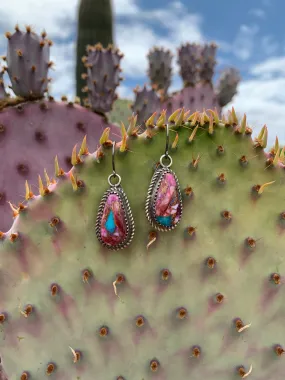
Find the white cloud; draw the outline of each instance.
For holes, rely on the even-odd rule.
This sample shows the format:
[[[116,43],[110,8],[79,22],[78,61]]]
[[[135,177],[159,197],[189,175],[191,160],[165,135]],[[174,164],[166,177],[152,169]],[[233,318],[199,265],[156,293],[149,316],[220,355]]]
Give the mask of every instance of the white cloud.
[[[266,13],[263,9],[259,8],[254,8],[249,10],[249,14],[261,19],[265,19],[266,15]]]
[[[127,86],[123,85],[120,85],[118,88],[117,92],[120,98],[127,99],[132,99],[133,97],[133,92],[131,88]]]
[[[257,76],[261,76],[269,78],[273,76],[280,75],[285,75],[285,56],[280,56],[282,57],[272,57],[252,67],[250,71],[251,74]]]
[[[254,43],[255,37],[259,30],[258,26],[254,25],[252,26],[244,25],[245,24],[241,25],[239,31],[233,44],[233,51],[236,56],[240,59],[244,61],[248,60],[252,55],[255,44]]]
[[[138,6],[137,5],[135,0],[115,0],[113,1],[113,5],[114,13],[117,15],[135,15],[140,11]]]
[[[196,14],[190,14],[181,2],[175,1],[168,6],[162,9],[146,10],[142,9],[131,17],[131,21],[122,23],[119,20],[115,27],[116,31],[116,44],[123,50],[124,56],[122,63],[122,67],[129,77],[135,77],[146,78],[147,64],[148,64],[146,56],[149,50],[155,45],[163,46],[176,54],[176,50],[178,46],[190,40],[193,42],[203,42],[203,36],[201,30],[201,17]],[[152,24],[154,23],[165,29],[164,35],[157,35]],[[173,59],[173,65],[174,73],[178,72],[176,59]]]
[[[44,27],[52,38],[58,37],[65,38],[71,35],[75,29],[75,25],[71,24],[75,21],[77,16],[78,0],[43,0],[39,1],[35,0],[10,0],[0,5],[1,17],[1,24],[9,28],[13,28],[14,25],[18,23],[22,25],[28,24],[33,26],[38,32]],[[114,12],[118,15],[129,15],[136,14],[140,11],[136,4],[136,0],[113,0]],[[70,20],[70,23],[65,22]],[[67,26],[74,26],[71,28]]]
[[[268,36],[263,36],[261,40],[261,44],[262,52],[263,52],[267,55],[272,55],[278,51],[279,47],[279,43],[271,36],[266,35]]]
[[[146,72],[147,68],[147,59],[146,55],[151,47],[155,45],[165,46],[175,53],[178,46],[189,39],[193,42],[201,42],[203,38],[200,28],[201,18],[195,14],[191,14],[179,0],[167,4],[164,8],[151,10],[138,8],[137,0],[114,0],[113,3],[116,20],[115,29],[115,41],[124,54],[122,65],[125,77],[136,78],[142,83],[147,80]],[[50,73],[53,79],[51,89],[52,94],[57,97],[64,93],[71,96],[75,94],[75,46],[76,20],[78,0],[42,0],[39,4],[38,0],[25,0],[24,4],[21,0],[11,0],[0,7],[0,12],[3,16],[0,22],[0,32],[6,29],[12,31],[16,22],[22,27],[27,24],[31,25],[38,33],[45,27],[49,37],[53,39],[55,45],[51,48],[52,60],[56,62],[55,70]],[[5,55],[6,45],[5,37],[0,42],[0,54]],[[160,26],[164,31],[163,35],[156,35],[156,25]],[[176,59],[173,59],[174,73],[178,71]]]
[[[232,103],[227,106],[227,110],[234,106],[237,112],[246,113],[249,125],[258,127],[254,134],[266,123],[269,128],[269,144],[272,144],[277,134],[281,143],[285,145],[285,127],[284,123],[285,117],[285,71],[284,67],[285,61],[285,57],[281,57],[268,60],[260,64],[256,65],[251,69],[251,73],[256,77],[242,82],[239,87],[238,92]],[[274,76],[274,72],[280,74]]]
[[[48,35],[52,38],[57,37],[66,38],[72,31],[68,28],[68,24],[62,25],[62,20],[74,20],[75,18],[78,1],[76,0],[43,0],[39,1],[33,0],[27,0],[23,1],[19,0],[11,0],[0,5],[1,19],[1,23],[11,30],[18,22],[21,25],[26,25],[28,24],[35,28],[38,32],[44,28],[48,31]]]
[[[121,62],[124,73],[127,73],[129,77],[146,77],[147,63],[147,59],[146,55],[148,51],[157,41],[157,37],[153,31],[141,23],[134,23],[127,27],[123,24],[117,25],[116,29],[117,33],[117,37],[116,41],[119,48],[121,47],[122,52],[124,53],[124,57]]]

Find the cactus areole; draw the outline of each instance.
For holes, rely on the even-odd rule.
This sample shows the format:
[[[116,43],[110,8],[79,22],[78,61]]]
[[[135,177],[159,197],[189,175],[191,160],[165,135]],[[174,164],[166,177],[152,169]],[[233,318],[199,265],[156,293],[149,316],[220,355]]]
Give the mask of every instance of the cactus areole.
[[[39,177],[39,194],[32,194],[29,181],[25,187],[26,200],[14,209],[14,222],[10,230],[0,233],[0,336],[1,376],[6,380],[52,378],[56,379],[167,380],[223,380],[244,378],[262,380],[283,380],[285,369],[284,279],[285,263],[284,148],[280,147],[278,139],[268,155],[263,151],[267,144],[268,132],[265,125],[254,141],[245,116],[239,121],[234,110],[221,118],[216,111],[188,113],[179,108],[167,119],[165,113],[155,115],[146,123],[144,132],[139,134],[135,116],[131,116],[128,130],[123,127],[121,141],[115,144],[116,171],[119,175],[132,212],[135,228],[133,239],[124,249],[110,250],[105,244],[121,244],[126,236],[128,228],[125,222],[125,206],[120,191],[108,191],[108,177],[112,172],[112,144],[104,130],[97,151],[91,152],[85,139],[82,150],[73,152],[74,164],[70,171],[64,171],[56,160],[54,178]],[[165,153],[166,123],[169,123],[169,154],[172,159],[171,170],[161,173],[160,157]],[[176,179],[179,184],[183,213],[169,211],[173,205],[179,211],[180,200]],[[152,224],[153,220],[164,228],[174,223],[176,228],[165,231]],[[162,208],[163,194],[168,194],[168,200]],[[147,216],[150,209],[154,212],[149,220]],[[95,230],[98,219],[100,229]],[[104,197],[104,207],[99,208]]]

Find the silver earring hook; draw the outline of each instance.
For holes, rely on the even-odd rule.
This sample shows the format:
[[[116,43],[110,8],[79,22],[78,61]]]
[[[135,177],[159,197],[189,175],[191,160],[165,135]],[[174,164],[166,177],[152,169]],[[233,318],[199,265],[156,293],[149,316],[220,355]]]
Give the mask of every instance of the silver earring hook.
[[[108,182],[110,186],[115,186],[115,187],[119,186],[121,182],[121,178],[119,174],[116,173],[115,166],[115,147],[116,143],[114,140],[112,148],[112,168],[113,172],[108,178]],[[117,179],[117,183],[115,183],[115,184],[111,182],[111,179],[113,179],[115,178]]]
[[[166,159],[168,157],[169,149],[169,126],[170,125],[166,124],[166,144],[165,151],[165,155],[164,155]]]
[[[170,155],[169,154],[169,126],[170,125],[166,124],[166,142],[165,151],[164,155],[161,156],[160,161],[161,166],[164,167],[168,168],[169,167],[172,165],[172,159]],[[169,161],[168,164],[164,164],[163,160],[165,159]]]
[[[112,148],[112,165],[113,173],[114,177],[116,175],[115,164],[115,144],[116,144],[114,140]]]

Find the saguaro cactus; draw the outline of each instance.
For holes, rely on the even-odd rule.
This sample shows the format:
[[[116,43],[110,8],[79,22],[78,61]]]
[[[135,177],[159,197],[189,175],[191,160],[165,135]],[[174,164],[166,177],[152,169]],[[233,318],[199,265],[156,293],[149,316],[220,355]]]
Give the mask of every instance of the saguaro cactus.
[[[78,12],[77,47],[76,72],[76,89],[77,95],[80,99],[82,96],[82,89],[85,85],[85,82],[81,75],[87,72],[86,71],[82,59],[86,52],[86,47],[89,45],[94,45],[100,43],[106,48],[109,44],[113,44],[113,21],[112,0],[80,0]]]

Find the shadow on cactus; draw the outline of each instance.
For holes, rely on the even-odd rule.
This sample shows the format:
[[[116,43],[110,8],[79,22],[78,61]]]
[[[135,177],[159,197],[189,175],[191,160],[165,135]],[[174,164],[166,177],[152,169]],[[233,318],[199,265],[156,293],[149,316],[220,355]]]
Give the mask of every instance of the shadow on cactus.
[[[284,173],[285,155],[277,140],[270,153],[265,154],[268,132],[265,125],[254,142],[245,116],[239,121],[234,109],[221,119],[216,111],[187,113],[183,109],[174,111],[167,121],[165,112],[152,117],[145,127],[145,132],[139,135],[135,116],[131,117],[128,129],[122,128],[122,140],[116,144],[115,164],[130,205],[135,225],[135,236],[127,248],[116,251],[110,250],[100,244],[95,229],[99,205],[108,187],[108,176],[113,174],[111,144],[106,130],[101,137],[99,149],[90,154],[84,141],[85,151],[73,152],[75,165],[68,173],[56,165],[54,180],[39,180],[40,195],[30,194],[28,182],[26,188],[26,202],[15,210],[15,220],[11,230],[1,233],[0,258],[0,337],[0,355],[8,379],[42,379],[50,375],[55,379],[172,380],[267,379],[281,380],[284,376],[285,316],[284,292],[285,250]],[[168,152],[173,161],[172,167],[180,183],[183,207],[182,218],[174,231],[160,232],[150,225],[144,213],[149,184],[166,146],[166,124],[168,120],[170,136]],[[128,230],[128,221],[121,216],[127,210],[121,200],[114,209],[106,207],[101,220],[102,234]],[[158,188],[165,203],[164,213],[177,204],[172,202],[177,188],[171,190],[169,199],[163,198],[165,185]]]

